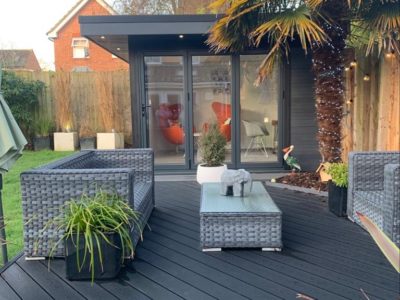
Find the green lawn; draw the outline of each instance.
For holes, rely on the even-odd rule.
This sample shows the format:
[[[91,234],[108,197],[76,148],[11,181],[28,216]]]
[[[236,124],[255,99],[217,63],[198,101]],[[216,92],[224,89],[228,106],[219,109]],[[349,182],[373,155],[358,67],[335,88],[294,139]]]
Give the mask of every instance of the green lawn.
[[[20,188],[20,173],[24,171],[63,157],[72,153],[73,152],[65,152],[43,151],[34,152],[30,151],[25,151],[22,156],[8,173],[4,176],[3,199],[3,204],[6,226],[6,235],[8,243],[8,255],[10,259],[20,252],[23,247],[23,240],[22,229],[23,225],[22,218],[21,193]],[[0,266],[2,260],[0,252]]]

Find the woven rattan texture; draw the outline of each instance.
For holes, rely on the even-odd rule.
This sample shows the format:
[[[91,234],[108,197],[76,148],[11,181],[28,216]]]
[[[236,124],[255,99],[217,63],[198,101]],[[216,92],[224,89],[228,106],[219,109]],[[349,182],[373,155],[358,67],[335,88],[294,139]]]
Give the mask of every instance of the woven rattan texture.
[[[125,149],[124,150],[100,151],[85,151],[42,167],[21,174],[21,183],[24,226],[24,248],[26,256],[49,256],[55,242],[62,236],[63,232],[51,226],[45,228],[49,221],[61,212],[66,201],[79,197],[82,193],[93,194],[100,188],[109,192],[116,192],[127,201],[136,210],[141,214],[141,228],[142,230],[154,206],[154,161],[152,149]],[[56,248],[53,254],[55,256],[64,256],[64,246],[61,242]],[[141,235],[141,230],[137,230],[132,233],[135,243]]]
[[[362,226],[356,212],[360,212],[367,216],[375,223],[398,245],[400,244],[400,227],[399,222],[400,198],[399,194],[400,182],[399,174],[400,156],[400,152],[352,152],[349,156],[349,176],[348,197],[347,212],[350,219]]]
[[[251,247],[282,248],[281,235],[281,214],[243,214],[221,213],[200,213],[200,234],[201,246],[204,248],[218,248],[231,247],[244,248]]]

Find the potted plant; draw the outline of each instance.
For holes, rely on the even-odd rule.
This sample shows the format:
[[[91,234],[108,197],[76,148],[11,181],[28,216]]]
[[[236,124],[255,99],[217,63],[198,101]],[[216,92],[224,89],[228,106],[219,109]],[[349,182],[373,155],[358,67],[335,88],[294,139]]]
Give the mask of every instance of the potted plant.
[[[131,230],[133,226],[138,226],[139,214],[131,208],[127,202],[117,194],[110,194],[103,191],[98,191],[92,197],[84,194],[78,199],[74,199],[67,201],[61,214],[51,221],[56,225],[57,229],[65,232],[61,239],[56,242],[53,248],[54,250],[60,242],[64,240],[65,250],[66,276],[68,280],[83,280],[108,279],[116,277],[121,268],[124,258],[128,256],[133,257],[134,247],[131,237]]]
[[[329,210],[333,213],[338,216],[345,216],[347,207],[347,198],[348,176],[348,168],[347,164],[343,163],[331,163],[328,168],[326,172],[330,175],[332,179],[328,181],[328,202]]]
[[[96,134],[94,130],[92,129],[88,123],[87,118],[84,119],[82,123],[79,130],[79,136],[80,148],[81,150],[96,149]]]
[[[221,134],[218,124],[212,124],[205,130],[203,132],[199,139],[198,144],[198,151],[200,152],[201,162],[198,166],[197,171],[197,181],[200,185],[205,182],[220,182],[221,176],[222,174],[227,168],[226,164],[223,164],[225,157],[225,147],[227,143],[225,136]]]
[[[34,151],[45,150],[49,150],[50,148],[50,132],[53,130],[54,126],[52,121],[50,118],[42,116],[37,116],[34,121],[34,126],[33,130],[34,132],[33,141],[33,145]]]

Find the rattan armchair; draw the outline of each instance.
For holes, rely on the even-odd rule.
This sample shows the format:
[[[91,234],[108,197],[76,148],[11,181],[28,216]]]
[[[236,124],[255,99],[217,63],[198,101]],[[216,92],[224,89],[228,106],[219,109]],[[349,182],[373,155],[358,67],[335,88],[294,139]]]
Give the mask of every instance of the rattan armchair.
[[[132,236],[134,243],[138,242],[144,227],[154,207],[154,157],[152,149],[124,149],[120,150],[101,150],[83,151],[39,168],[24,172],[21,175],[22,204],[24,224],[24,252],[27,257],[48,257],[55,243],[64,233],[52,227],[44,229],[49,220],[60,213],[65,202],[73,198],[79,197],[82,193],[93,194],[100,188],[109,192],[116,192],[128,202],[141,216],[141,228],[133,231]],[[59,244],[52,255],[59,257],[64,257],[64,244]]]
[[[400,152],[352,152],[349,156],[349,181],[347,211],[348,217],[353,221],[361,225],[361,223],[356,212],[360,212],[367,216],[376,224],[398,245],[400,245]]]

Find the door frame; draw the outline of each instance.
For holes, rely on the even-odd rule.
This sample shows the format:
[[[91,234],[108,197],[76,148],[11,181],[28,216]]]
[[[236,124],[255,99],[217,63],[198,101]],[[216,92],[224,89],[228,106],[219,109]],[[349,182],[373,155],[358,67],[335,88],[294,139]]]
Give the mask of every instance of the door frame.
[[[150,147],[150,141],[149,134],[150,136],[149,112],[147,108],[145,113],[143,113],[143,107],[147,107],[149,106],[147,97],[145,83],[146,85],[145,70],[145,57],[150,56],[173,56],[182,57],[183,83],[183,87],[184,127],[185,138],[184,145],[185,150],[184,155],[185,159],[183,164],[160,164],[156,165],[156,169],[161,170],[190,170],[191,157],[189,141],[188,136],[189,123],[190,100],[188,97],[188,73],[187,66],[188,68],[186,51],[182,50],[169,50],[165,51],[145,51],[141,52],[141,60],[143,84],[139,104],[141,108],[141,128],[140,137],[141,135],[140,144],[144,147]]]
[[[240,55],[249,55],[266,54],[259,50],[247,51],[235,54],[226,53],[220,54],[210,53],[208,49],[186,49],[182,50],[165,50],[161,51],[143,50],[137,50],[133,56],[134,60],[133,69],[133,85],[135,89],[133,97],[136,101],[136,105],[132,105],[132,126],[139,128],[134,137],[139,141],[139,147],[149,147],[149,128],[148,124],[149,118],[142,114],[142,109],[143,105],[148,105],[147,101],[145,85],[145,64],[144,60],[145,56],[181,56],[183,60],[184,83],[183,92],[185,107],[184,112],[185,124],[184,128],[185,132],[185,164],[180,164],[156,165],[156,170],[195,170],[194,159],[194,138],[192,133],[193,123],[193,97],[192,56],[230,56],[231,62],[231,94],[232,116],[231,124],[232,132],[231,146],[232,151],[231,158],[231,162],[227,166],[231,168],[246,168],[252,170],[263,170],[267,169],[278,170],[283,170],[283,155],[281,150],[283,146],[289,144],[290,116],[290,71],[289,64],[281,63],[280,72],[280,97],[278,101],[278,140],[277,161],[261,163],[257,162],[241,162],[240,128],[241,124],[240,117]],[[136,116],[140,116],[139,122],[134,120]]]

